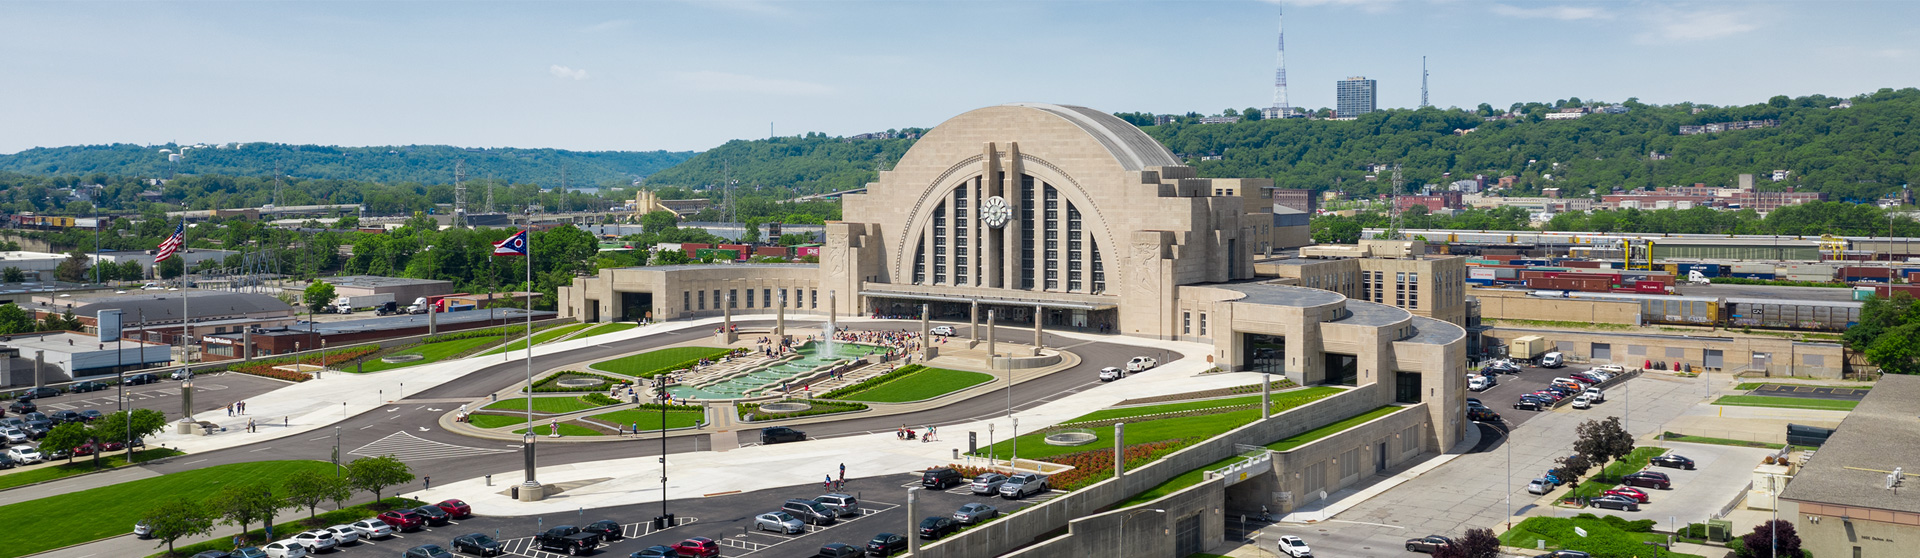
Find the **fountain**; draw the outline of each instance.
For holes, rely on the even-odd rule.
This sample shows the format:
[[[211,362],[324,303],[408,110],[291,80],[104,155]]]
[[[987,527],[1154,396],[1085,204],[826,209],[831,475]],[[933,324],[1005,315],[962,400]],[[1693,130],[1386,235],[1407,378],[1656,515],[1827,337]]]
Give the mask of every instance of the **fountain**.
[[[887,347],[850,343],[834,344],[829,351],[825,342],[804,344],[794,348],[799,357],[770,365],[747,373],[697,385],[681,385],[668,387],[668,391],[677,397],[695,397],[703,399],[734,399],[764,394],[757,393],[779,388],[782,383],[841,362],[887,351]]]

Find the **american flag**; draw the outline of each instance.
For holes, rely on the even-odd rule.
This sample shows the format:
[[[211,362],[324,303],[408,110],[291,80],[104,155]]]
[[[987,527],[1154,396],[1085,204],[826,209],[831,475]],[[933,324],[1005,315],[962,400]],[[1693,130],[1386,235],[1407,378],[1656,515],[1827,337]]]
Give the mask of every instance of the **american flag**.
[[[162,242],[159,246],[155,261],[156,264],[164,261],[172,257],[181,247],[184,242],[184,223],[182,223],[171,236]]]

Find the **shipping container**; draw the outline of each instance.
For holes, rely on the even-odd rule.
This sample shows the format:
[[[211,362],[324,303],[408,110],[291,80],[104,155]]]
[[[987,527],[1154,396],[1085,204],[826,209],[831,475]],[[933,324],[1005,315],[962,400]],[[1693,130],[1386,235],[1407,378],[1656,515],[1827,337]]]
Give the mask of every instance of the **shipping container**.
[[[1581,260],[1564,260],[1559,264],[1562,266],[1572,268],[1595,269],[1601,268],[1606,262]]]
[[[803,257],[811,256],[817,258],[820,254],[820,246],[803,246],[797,248],[797,255]]]
[[[1468,267],[1468,276],[1469,280],[1484,280],[1490,282],[1497,279],[1497,275],[1496,270],[1483,268]]]
[[[753,254],[756,256],[784,258],[789,257],[789,252],[785,247],[773,246],[765,246],[755,248]]]
[[[700,248],[695,251],[694,258],[704,261],[710,259],[716,261],[725,261],[738,260],[740,252],[736,250],[715,248]]]
[[[1738,272],[1730,274],[1732,277],[1745,279],[1764,280],[1774,280],[1777,276],[1773,273],[1741,273]]]

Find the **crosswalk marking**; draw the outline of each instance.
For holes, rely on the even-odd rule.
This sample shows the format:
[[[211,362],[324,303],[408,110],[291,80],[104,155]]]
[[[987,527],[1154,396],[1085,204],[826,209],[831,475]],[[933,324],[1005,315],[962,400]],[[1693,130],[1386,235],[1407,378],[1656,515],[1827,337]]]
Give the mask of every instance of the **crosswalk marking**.
[[[501,453],[509,453],[515,450],[467,447],[423,439],[403,431],[392,434],[349,452],[349,454],[371,457],[391,455],[402,461],[414,461],[449,458],[468,457]]]

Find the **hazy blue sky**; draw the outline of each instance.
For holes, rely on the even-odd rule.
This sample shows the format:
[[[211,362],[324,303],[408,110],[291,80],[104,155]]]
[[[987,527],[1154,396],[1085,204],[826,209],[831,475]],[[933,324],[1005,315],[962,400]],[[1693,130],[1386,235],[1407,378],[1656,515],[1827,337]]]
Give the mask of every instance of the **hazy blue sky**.
[[[439,144],[607,150],[700,150],[731,139],[814,131],[843,135],[908,126],[931,126],[971,108],[1016,101],[1080,104],[1107,111],[1208,112],[1270,104],[1277,5],[1268,1],[1167,2],[789,1],[587,2],[0,2],[0,153],[70,144],[261,141],[354,145]],[[1420,56],[1430,56],[1432,103],[1442,107],[1567,98],[1746,104],[1777,94],[1852,94],[1920,84],[1920,1],[1722,2],[1381,0],[1304,0],[1286,3],[1292,104],[1307,107],[1331,106],[1336,79],[1359,74],[1378,80],[1383,108],[1418,104]]]

